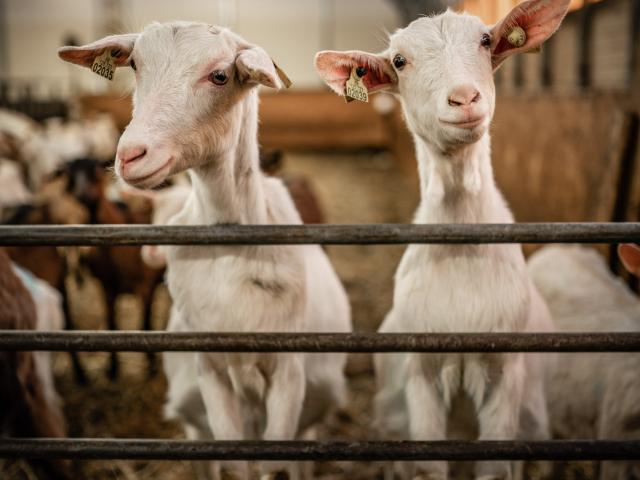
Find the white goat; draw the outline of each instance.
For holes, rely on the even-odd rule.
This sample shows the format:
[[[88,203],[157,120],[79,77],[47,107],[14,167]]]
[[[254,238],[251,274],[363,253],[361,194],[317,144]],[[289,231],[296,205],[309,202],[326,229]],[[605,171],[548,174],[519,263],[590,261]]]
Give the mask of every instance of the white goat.
[[[637,439],[640,431],[640,357],[636,354],[605,353],[582,353],[578,354],[559,354],[561,359],[548,377],[547,386],[551,425],[554,436],[561,438],[595,438],[605,440],[624,440]],[[619,332],[640,331],[640,301],[619,278],[612,275],[602,256],[592,249],[578,246],[554,246],[544,247],[534,254],[529,261],[529,270],[536,286],[548,303],[558,330],[566,332]],[[603,462],[600,471],[600,480],[620,480],[640,477],[640,465],[636,462]]]
[[[492,173],[488,127],[495,108],[495,89],[492,74],[508,55],[537,47],[557,29],[567,10],[569,0],[530,0],[519,5],[494,27],[488,27],[475,16],[451,12],[419,19],[390,36],[389,48],[379,55],[356,51],[318,53],[315,66],[323,78],[338,94],[343,94],[353,68],[362,67],[359,72],[369,92],[388,90],[398,95],[416,145],[422,200],[415,217],[415,223],[512,223],[513,217],[495,184]],[[440,440],[447,437],[447,419],[453,398],[464,391],[474,403],[477,414],[480,440],[548,437],[548,427],[542,376],[536,356],[463,354],[401,355],[377,355],[375,359],[379,388],[376,403],[377,422],[385,434],[409,435],[416,440]],[[552,324],[547,308],[529,279],[521,248],[517,245],[413,245],[408,248],[397,271],[393,308],[382,324],[380,332],[514,332],[551,330]],[[483,462],[475,466],[479,478],[511,478],[509,462]],[[444,479],[448,474],[446,462],[415,462],[420,478]],[[505,38],[516,24],[526,33],[526,41],[517,49]]]
[[[171,221],[175,224],[300,224],[300,218],[286,189],[278,179],[264,177],[259,169],[257,136],[258,84],[278,89],[281,83],[269,54],[226,29],[203,24],[178,22],[150,25],[140,34],[111,36],[83,47],[65,47],[59,51],[63,59],[89,67],[97,56],[109,49],[117,66],[130,65],[136,72],[133,119],[119,141],[115,170],[129,184],[147,189],[158,185],[170,175],[189,169],[193,190],[183,210]],[[168,286],[188,330],[263,332],[273,331],[290,332],[302,331],[347,332],[351,329],[348,299],[323,250],[318,246],[173,246],[168,249]],[[329,407],[343,402],[346,392],[343,369],[347,355],[259,354],[209,354],[198,354],[198,377],[210,428],[217,440],[235,440],[257,435],[268,440],[293,439],[299,430],[322,417]],[[269,476],[285,470],[289,464],[273,462],[262,466]],[[236,475],[246,477],[248,466],[243,461],[229,466]]]
[[[28,140],[33,134],[39,130],[39,125],[28,116],[18,112],[6,109],[0,108],[0,131],[8,135],[20,144]]]
[[[197,354],[193,352],[163,352],[163,366],[167,384],[167,396],[164,408],[165,419],[179,421],[184,429],[186,437],[193,440],[205,440],[213,438],[207,419],[205,407],[198,383]],[[152,202],[153,211],[151,224],[158,225],[170,224],[173,217],[180,212],[191,193],[191,184],[179,183],[165,189],[157,191],[140,190],[129,187],[121,191],[122,198],[140,197]],[[156,268],[162,268],[167,266],[166,245],[147,245],[142,247],[141,253],[143,261],[149,266]],[[169,319],[166,329],[169,332],[188,332],[190,327],[180,314],[175,302],[171,307]],[[198,478],[220,479],[219,463],[215,462],[194,462],[194,467]]]
[[[32,200],[32,194],[28,189],[23,179],[21,166],[18,162],[8,159],[0,158],[0,222],[3,218],[5,208],[27,203]]]
[[[62,298],[59,292],[45,281],[40,279],[25,269],[13,264],[13,269],[31,295],[34,302],[36,314],[36,330],[45,332],[60,331],[64,329],[65,321],[62,305]],[[53,373],[53,361],[52,352],[46,351],[33,352],[36,370],[43,387],[43,391],[48,402],[60,409],[62,403],[55,387]]]
[[[113,159],[116,152],[119,135],[119,131],[111,115],[107,114],[98,114],[93,117],[83,120],[81,124],[83,128],[83,133],[89,147],[87,155],[91,157],[105,162]]]
[[[152,223],[155,225],[170,224],[172,218],[182,210],[191,192],[191,185],[178,184],[160,192],[155,192],[152,200],[153,204],[153,208]],[[141,251],[142,257],[146,264],[153,267],[158,268],[165,266],[167,261],[166,254],[166,247],[158,245],[143,246]]]
[[[187,179],[187,183],[177,183],[171,186],[161,190],[143,190],[133,189],[127,186],[125,188],[118,190],[118,198],[129,201],[138,198],[151,202],[152,208],[152,214],[151,223],[154,225],[167,225],[171,223],[171,219],[182,210],[191,193],[191,187]],[[166,247],[162,245],[144,245],[141,250],[141,255],[144,262],[149,266],[155,268],[161,268],[166,267],[167,263],[166,252]]]
[[[16,436],[64,437],[66,433],[66,425],[60,405],[60,400],[54,387],[50,352],[0,352],[0,405],[0,433],[3,437]],[[12,265],[5,251],[0,248],[0,328],[11,330],[53,330],[61,328],[62,320],[60,297],[47,283]],[[67,478],[69,461],[55,461],[44,467],[52,474],[47,476]]]
[[[119,131],[110,115],[98,114],[91,118],[78,121],[66,121],[60,118],[50,118],[41,126],[19,113],[0,109],[0,141],[5,134],[16,146],[20,157],[12,159],[22,161],[27,171],[30,186],[36,191],[54,171],[65,163],[78,158],[89,157],[105,161],[111,160],[115,154]]]

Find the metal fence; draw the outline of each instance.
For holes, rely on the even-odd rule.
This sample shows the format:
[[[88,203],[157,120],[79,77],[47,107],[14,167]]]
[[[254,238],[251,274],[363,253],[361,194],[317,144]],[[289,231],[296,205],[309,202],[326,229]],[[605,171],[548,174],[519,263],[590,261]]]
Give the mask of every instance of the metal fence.
[[[640,460],[640,441],[568,440],[542,441],[335,441],[319,442],[297,441],[197,441],[119,439],[11,439],[0,439],[0,457],[99,459],[219,460],[351,460],[355,461],[466,460]],[[0,226],[0,246],[189,244],[194,245],[405,244],[556,243],[599,243],[640,242],[640,223],[539,223],[535,224],[431,225],[333,225],[256,226],[236,225],[214,226],[42,226],[32,227]],[[320,352],[634,352],[640,351],[640,332],[594,333],[501,333],[393,334],[358,333],[342,334],[292,333],[230,333],[104,332],[90,331],[60,332],[0,331],[0,350],[103,351]]]

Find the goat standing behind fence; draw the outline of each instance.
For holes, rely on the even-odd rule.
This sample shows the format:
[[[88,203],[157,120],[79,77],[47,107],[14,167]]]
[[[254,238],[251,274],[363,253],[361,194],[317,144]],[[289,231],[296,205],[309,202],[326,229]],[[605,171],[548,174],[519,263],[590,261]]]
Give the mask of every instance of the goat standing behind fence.
[[[109,49],[117,66],[129,65],[137,71],[133,118],[119,141],[115,172],[131,186],[154,188],[172,174],[189,169],[193,190],[183,210],[172,221],[176,224],[298,224],[302,222],[286,189],[279,180],[265,178],[259,169],[257,136],[258,84],[278,89],[281,83],[274,63],[262,48],[252,45],[226,29],[203,24],[179,22],[168,24],[151,24],[143,33],[108,37],[85,47],[65,47],[59,51],[63,59],[90,67],[95,57]],[[168,248],[168,286],[182,318],[190,330],[221,331],[350,331],[351,327],[347,296],[325,253],[317,246],[194,247],[176,245]],[[219,441],[258,436],[267,439],[291,439],[325,415],[328,409],[345,401],[344,354],[322,356],[284,353],[268,355],[200,354],[198,358],[199,381],[211,431]],[[289,463],[264,463],[263,470],[270,476],[289,468]],[[237,463],[228,467],[243,477],[247,476],[246,465]]]
[[[495,88],[492,74],[507,56],[537,47],[557,29],[567,10],[569,1],[530,0],[512,10],[502,21],[489,28],[476,17],[451,12],[419,19],[390,36],[388,50],[378,55],[361,52],[319,52],[315,66],[328,84],[339,94],[344,95],[347,81],[355,71],[370,92],[388,90],[397,94],[416,144],[422,198],[414,223],[511,223],[514,219],[494,182],[490,154],[489,126],[495,107]],[[415,440],[441,440],[447,437],[447,419],[455,398],[463,392],[470,397],[476,409],[480,439],[549,438],[549,430],[543,382],[542,359],[534,355],[511,354],[495,355],[428,355],[376,355],[376,373],[380,390],[376,398],[376,418],[384,434],[409,435]],[[554,328],[546,305],[529,279],[520,245],[480,246],[410,245],[397,270],[393,307],[380,328],[380,332],[529,331],[545,332]],[[512,478],[509,462],[478,462],[475,472],[478,478]],[[447,462],[415,462],[420,478],[447,479]],[[525,32],[525,43],[514,46],[506,39],[514,25]]]
[[[64,437],[66,433],[66,426],[53,383],[52,368],[48,353],[40,352],[0,352],[0,436],[35,437]],[[29,279],[25,273],[24,278],[33,283],[33,292],[44,297],[36,299],[16,272],[4,250],[0,250],[0,330],[34,330],[38,328],[46,330],[53,330],[61,328],[61,319],[60,299],[54,293],[53,300],[54,304],[48,304],[50,287],[34,278]],[[50,464],[43,464],[44,468],[59,474],[66,472],[69,461],[58,461]],[[57,311],[59,315],[57,319],[52,319],[49,315]],[[40,308],[36,308],[41,301]]]

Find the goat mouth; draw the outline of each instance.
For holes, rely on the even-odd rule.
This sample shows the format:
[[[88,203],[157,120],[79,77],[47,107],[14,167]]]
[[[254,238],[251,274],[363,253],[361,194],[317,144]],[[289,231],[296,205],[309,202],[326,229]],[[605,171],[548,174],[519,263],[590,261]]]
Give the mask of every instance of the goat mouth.
[[[164,170],[171,166],[172,158],[169,158],[162,166],[150,173],[146,175],[130,178],[125,178],[126,181],[137,185],[141,184],[148,183],[148,181],[152,179]]]
[[[484,120],[484,116],[480,116],[469,120],[465,120],[460,122],[456,122],[448,121],[440,119],[440,122],[445,125],[465,129],[473,129],[481,125]]]

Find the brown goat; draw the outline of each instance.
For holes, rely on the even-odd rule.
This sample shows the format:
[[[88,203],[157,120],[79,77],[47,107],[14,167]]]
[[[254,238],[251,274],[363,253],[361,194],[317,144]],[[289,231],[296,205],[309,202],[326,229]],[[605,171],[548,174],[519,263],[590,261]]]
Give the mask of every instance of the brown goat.
[[[43,382],[38,373],[34,352],[20,352],[0,351],[0,426],[1,436],[30,437],[66,437],[66,427],[63,415],[54,399],[49,398]],[[32,296],[13,270],[8,256],[5,251],[0,250],[0,329],[9,330],[35,330],[37,326],[36,308]],[[57,461],[50,464],[43,463],[42,467],[52,476],[65,475],[69,462]]]
[[[65,280],[68,274],[66,261],[56,246],[42,246],[40,247],[6,247],[6,251],[13,262],[30,271],[37,277],[47,282],[61,294],[62,300],[62,307],[65,319],[65,329],[74,331],[75,327],[70,309],[68,295]],[[7,224],[32,225],[59,223],[51,212],[48,203],[38,206],[24,205],[16,209]],[[81,384],[86,384],[86,374],[75,351],[70,353],[76,381]]]
[[[143,330],[151,330],[151,320],[153,296],[156,289],[163,281],[164,269],[151,268],[143,262],[141,256],[141,247],[137,246],[118,247],[108,246],[101,246],[93,249],[82,257],[82,262],[102,285],[106,302],[108,327],[113,330],[117,329],[115,305],[117,297],[122,294],[133,294],[141,298],[143,303]],[[126,205],[111,201],[105,196],[106,172],[100,163],[91,159],[80,159],[68,164],[66,171],[68,176],[67,191],[72,194],[85,205],[89,212],[91,224],[150,224],[150,211],[135,212]],[[111,358],[109,373],[110,378],[117,378],[119,365],[115,351]],[[148,354],[150,374],[156,373],[155,358],[153,354]]]

